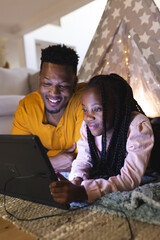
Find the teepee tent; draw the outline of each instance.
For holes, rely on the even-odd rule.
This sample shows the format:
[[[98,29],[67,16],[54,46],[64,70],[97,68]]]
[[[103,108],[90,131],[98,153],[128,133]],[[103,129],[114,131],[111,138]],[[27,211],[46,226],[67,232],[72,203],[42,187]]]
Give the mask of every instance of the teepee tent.
[[[160,13],[153,0],[108,0],[107,4],[96,32],[87,53],[79,73],[79,77],[80,81],[88,81],[93,75],[102,74],[117,73],[127,80],[132,87],[135,98],[143,109],[147,116],[155,117],[160,115]]]

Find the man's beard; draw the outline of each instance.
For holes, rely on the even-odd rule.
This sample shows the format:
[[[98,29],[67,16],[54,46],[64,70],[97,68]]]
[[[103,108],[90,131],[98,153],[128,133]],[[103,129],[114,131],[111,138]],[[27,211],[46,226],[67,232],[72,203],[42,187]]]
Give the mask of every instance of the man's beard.
[[[45,107],[45,111],[51,114],[55,114],[60,112],[60,109],[54,110],[50,110],[46,108]]]

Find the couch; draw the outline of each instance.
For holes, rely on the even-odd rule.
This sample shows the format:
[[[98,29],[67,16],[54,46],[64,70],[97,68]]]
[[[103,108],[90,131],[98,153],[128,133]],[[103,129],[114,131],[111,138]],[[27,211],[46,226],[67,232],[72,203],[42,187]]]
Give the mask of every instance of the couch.
[[[37,90],[39,86],[39,82],[38,78],[39,72],[37,71],[25,68],[18,68],[10,69],[0,68],[0,134],[10,134],[12,127],[12,123],[14,116],[14,112],[16,111],[19,101],[25,96],[31,92],[35,91]]]

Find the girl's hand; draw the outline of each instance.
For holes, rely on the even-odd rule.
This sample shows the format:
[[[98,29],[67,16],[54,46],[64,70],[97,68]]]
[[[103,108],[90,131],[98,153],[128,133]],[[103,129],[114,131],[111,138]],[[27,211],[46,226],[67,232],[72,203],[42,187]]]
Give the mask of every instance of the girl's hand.
[[[83,186],[79,186],[75,185],[72,183],[67,179],[59,173],[57,173],[57,178],[58,176],[59,181],[52,182],[49,186],[51,193],[55,201],[63,204],[68,203],[70,203],[74,201],[83,201],[88,199],[87,194],[84,187]]]
[[[76,185],[80,186],[83,180],[83,179],[79,177],[75,177],[77,178],[74,178],[71,182]]]

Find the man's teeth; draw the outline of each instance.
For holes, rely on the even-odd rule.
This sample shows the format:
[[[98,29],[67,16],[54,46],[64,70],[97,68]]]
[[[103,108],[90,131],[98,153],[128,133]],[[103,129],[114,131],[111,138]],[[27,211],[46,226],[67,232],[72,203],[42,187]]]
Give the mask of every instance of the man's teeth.
[[[59,102],[61,100],[57,99],[49,99],[50,102],[55,103]]]

